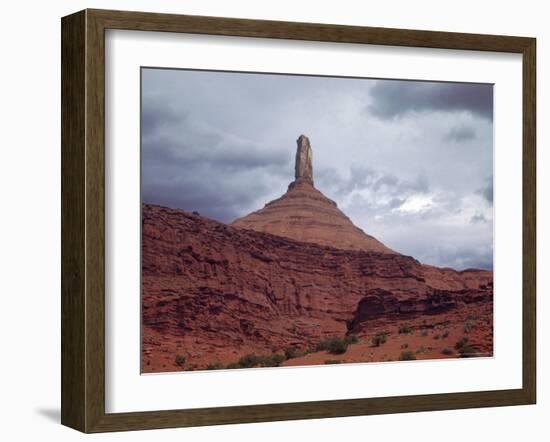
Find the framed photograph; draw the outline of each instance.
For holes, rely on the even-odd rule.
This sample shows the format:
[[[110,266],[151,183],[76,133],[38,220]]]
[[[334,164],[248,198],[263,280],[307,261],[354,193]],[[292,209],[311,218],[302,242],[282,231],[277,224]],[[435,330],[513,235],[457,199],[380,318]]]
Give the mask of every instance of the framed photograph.
[[[530,404],[536,401],[535,288],[536,275],[535,38],[97,10],[87,10],[62,18],[62,423],[84,432],[97,432]]]

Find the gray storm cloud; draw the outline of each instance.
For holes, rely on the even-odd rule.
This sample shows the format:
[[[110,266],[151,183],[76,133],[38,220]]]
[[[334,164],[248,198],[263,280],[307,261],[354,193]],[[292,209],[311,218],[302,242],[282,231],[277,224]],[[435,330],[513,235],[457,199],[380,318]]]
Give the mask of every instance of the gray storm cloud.
[[[342,78],[158,69],[142,69],[141,153],[142,157],[142,201],[192,211],[223,222],[228,222],[258,208],[282,194],[293,177],[293,162],[296,137],[303,132],[312,142],[314,176],[317,187],[336,202],[355,224],[396,250],[430,264],[459,268],[474,267],[492,268],[492,163],[492,86],[488,85]]]
[[[391,118],[403,115],[412,111],[420,112],[439,111],[465,111],[492,120],[493,116],[493,90],[491,86],[486,84],[478,84],[408,81],[380,81],[373,88],[371,92],[374,102],[369,108],[373,114],[383,118]]]

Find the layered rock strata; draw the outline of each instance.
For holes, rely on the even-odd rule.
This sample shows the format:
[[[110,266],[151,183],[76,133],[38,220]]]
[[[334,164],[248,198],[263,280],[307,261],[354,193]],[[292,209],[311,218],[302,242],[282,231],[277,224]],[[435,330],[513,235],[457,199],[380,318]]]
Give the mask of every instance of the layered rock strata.
[[[411,257],[380,252],[342,249],[299,241],[271,234],[236,228],[183,211],[144,204],[142,231],[142,268],[143,372],[179,369],[174,363],[174,353],[184,354],[188,364],[199,368],[213,362],[231,363],[249,352],[260,354],[293,346],[301,350],[331,336],[360,335],[379,322],[396,324],[422,316],[451,312],[475,304],[492,303],[492,272],[480,270],[457,271],[426,266]]]

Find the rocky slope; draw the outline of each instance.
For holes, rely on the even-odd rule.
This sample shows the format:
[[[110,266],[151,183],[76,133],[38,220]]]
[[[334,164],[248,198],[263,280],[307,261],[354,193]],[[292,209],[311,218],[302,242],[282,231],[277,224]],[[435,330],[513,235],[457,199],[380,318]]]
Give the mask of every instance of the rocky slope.
[[[480,270],[457,271],[422,265],[414,258],[384,251],[343,249],[230,226],[183,211],[148,205],[142,207],[142,371],[149,372],[204,368],[209,364],[219,366],[233,363],[246,354],[275,354],[290,348],[306,353],[327,337],[358,336],[360,342],[343,355],[330,357],[321,351],[288,360],[284,364],[320,363],[334,357],[348,361],[389,360],[401,353],[403,335],[398,333],[398,327],[407,323],[412,334],[407,338],[419,348],[435,348],[416,342],[428,339],[438,343],[437,354],[442,358],[440,348],[450,346],[468,329],[471,347],[484,354],[492,353],[492,272]],[[387,336],[387,347],[395,346],[394,356],[376,356],[379,347],[373,348],[369,340],[380,332]],[[418,356],[434,357],[429,349]]]

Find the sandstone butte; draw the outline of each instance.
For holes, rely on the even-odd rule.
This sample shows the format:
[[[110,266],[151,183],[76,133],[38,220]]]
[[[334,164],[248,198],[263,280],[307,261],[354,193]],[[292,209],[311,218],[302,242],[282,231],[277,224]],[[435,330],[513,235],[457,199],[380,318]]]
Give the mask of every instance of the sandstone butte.
[[[266,204],[264,208],[234,221],[231,225],[235,227],[270,233],[305,242],[310,242],[342,249],[372,251],[388,253],[395,253],[375,238],[367,234],[353,224],[349,218],[338,208],[336,203],[328,198],[315,188],[313,180],[312,161],[312,151],[308,137],[301,135],[297,141],[297,147],[295,171],[295,180],[289,185],[286,193],[281,197]]]
[[[348,362],[392,361],[405,357],[419,359],[467,356],[491,356],[493,349],[493,271],[470,269],[462,271],[425,265],[411,257],[397,253],[360,229],[314,186],[311,144],[303,134],[297,141],[295,178],[284,195],[257,211],[236,220],[230,225],[211,220],[196,213],[146,204],[142,208],[142,373],[265,365],[300,365]],[[340,353],[328,352],[318,345],[328,339],[351,339],[355,342]]]

